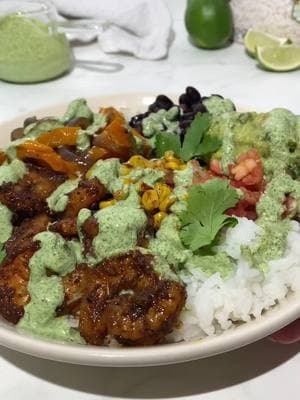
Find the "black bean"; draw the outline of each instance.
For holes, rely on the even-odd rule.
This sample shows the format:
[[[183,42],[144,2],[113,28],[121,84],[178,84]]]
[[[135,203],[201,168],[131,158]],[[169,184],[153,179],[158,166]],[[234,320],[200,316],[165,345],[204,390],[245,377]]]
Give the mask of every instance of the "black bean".
[[[65,123],[66,126],[75,127],[80,127],[80,128],[85,130],[91,123],[90,119],[83,117],[78,117],[70,120]]]
[[[37,120],[36,116],[31,116],[33,117],[29,117],[24,120],[23,126],[26,127],[31,124],[37,122]]]
[[[189,127],[191,125],[192,121],[193,120],[181,120],[179,124],[181,129],[185,129]]]
[[[156,101],[155,101],[158,106],[162,109],[168,110],[173,107],[174,104],[172,100],[170,100],[167,96],[163,95],[159,95],[158,97],[157,95]]]
[[[204,104],[200,103],[198,103],[193,105],[192,104],[192,108],[194,113],[199,113],[197,112],[203,113],[207,112],[207,110]]]
[[[145,113],[143,114],[139,114],[131,118],[130,122],[129,120],[129,125],[133,128],[137,129],[140,132],[142,132],[142,125],[143,119],[147,117],[149,113]]]
[[[201,102],[201,96],[199,92],[193,87],[190,87],[190,86],[186,88],[186,94],[190,100],[190,101],[192,104]]]
[[[12,141],[22,138],[24,135],[24,128],[20,128],[22,127],[14,129],[11,133],[11,139]]]

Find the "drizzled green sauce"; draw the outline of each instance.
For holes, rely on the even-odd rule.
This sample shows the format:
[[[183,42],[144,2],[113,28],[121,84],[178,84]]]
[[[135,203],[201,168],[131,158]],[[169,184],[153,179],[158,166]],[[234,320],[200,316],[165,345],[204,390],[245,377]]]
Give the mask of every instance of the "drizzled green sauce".
[[[18,328],[36,335],[40,335],[48,338],[70,342],[79,343],[85,343],[76,329],[71,328],[69,323],[66,317],[56,317],[56,308],[62,304],[64,297],[64,292],[61,277],[74,269],[76,264],[76,254],[64,239],[58,234],[50,232],[43,232],[36,235],[33,239],[39,242],[40,248],[32,257],[29,262],[30,272],[30,278],[28,287],[31,299],[29,304],[25,308],[25,314],[18,324]],[[48,276],[47,271],[53,271],[54,275]]]

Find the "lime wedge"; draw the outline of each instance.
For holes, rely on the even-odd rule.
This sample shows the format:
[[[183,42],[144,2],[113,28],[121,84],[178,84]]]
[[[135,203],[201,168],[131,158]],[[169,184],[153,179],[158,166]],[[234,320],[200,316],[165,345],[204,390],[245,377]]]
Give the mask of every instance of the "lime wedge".
[[[248,30],[244,38],[244,43],[247,51],[250,55],[255,56],[257,46],[258,47],[274,47],[289,43],[289,39],[285,38],[280,38],[276,37],[257,31],[252,30]]]
[[[285,46],[269,47],[257,47],[256,55],[259,62],[263,67],[269,70],[281,72],[294,70],[300,67],[300,47],[291,46],[290,44]]]

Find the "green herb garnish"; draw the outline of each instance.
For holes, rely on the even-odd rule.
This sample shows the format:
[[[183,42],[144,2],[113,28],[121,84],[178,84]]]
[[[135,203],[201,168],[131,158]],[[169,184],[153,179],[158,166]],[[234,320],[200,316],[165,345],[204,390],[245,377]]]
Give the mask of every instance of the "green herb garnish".
[[[235,226],[237,222],[236,218],[227,216],[223,211],[235,206],[239,199],[239,197],[236,190],[230,187],[227,181],[219,179],[214,179],[204,184],[193,186],[188,192],[187,211],[183,212],[180,217],[183,225],[180,235],[182,242],[193,251],[197,250],[212,243],[221,229],[226,226]]]
[[[181,158],[182,160],[187,161],[191,160],[192,158],[210,154],[218,150],[221,145],[220,139],[206,134],[211,124],[211,115],[207,113],[204,114],[198,113],[194,119],[191,125],[187,130],[184,139],[182,146],[178,135],[165,132],[158,133],[156,137],[156,153],[158,157],[163,157],[166,151],[173,151],[175,155]]]

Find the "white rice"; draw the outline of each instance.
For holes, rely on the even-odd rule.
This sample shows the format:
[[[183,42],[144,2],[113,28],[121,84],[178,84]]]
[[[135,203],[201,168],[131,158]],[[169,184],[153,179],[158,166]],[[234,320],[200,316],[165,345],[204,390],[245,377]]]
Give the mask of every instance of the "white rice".
[[[188,296],[185,309],[182,313],[181,319],[182,323],[179,329],[174,331],[170,339],[173,341],[192,340],[218,334],[235,326],[235,322],[246,322],[253,318],[259,318],[263,311],[268,309],[286,297],[289,291],[295,291],[300,290],[300,224],[296,221],[291,222],[291,230],[287,239],[287,246],[284,256],[280,259],[269,262],[269,272],[265,275],[257,269],[251,267],[241,254],[241,245],[248,245],[258,239],[262,229],[252,221],[240,217],[237,227],[227,230],[225,242],[221,249],[236,260],[236,271],[228,278],[223,280],[219,273],[207,277],[198,267],[189,266],[190,275],[185,273],[182,277],[186,284]]]
[[[300,45],[300,23],[295,20],[292,16],[294,4],[294,0],[231,0],[231,5],[233,11],[236,35],[236,39],[239,41],[249,28],[252,28],[276,35],[282,37],[288,37]]]

